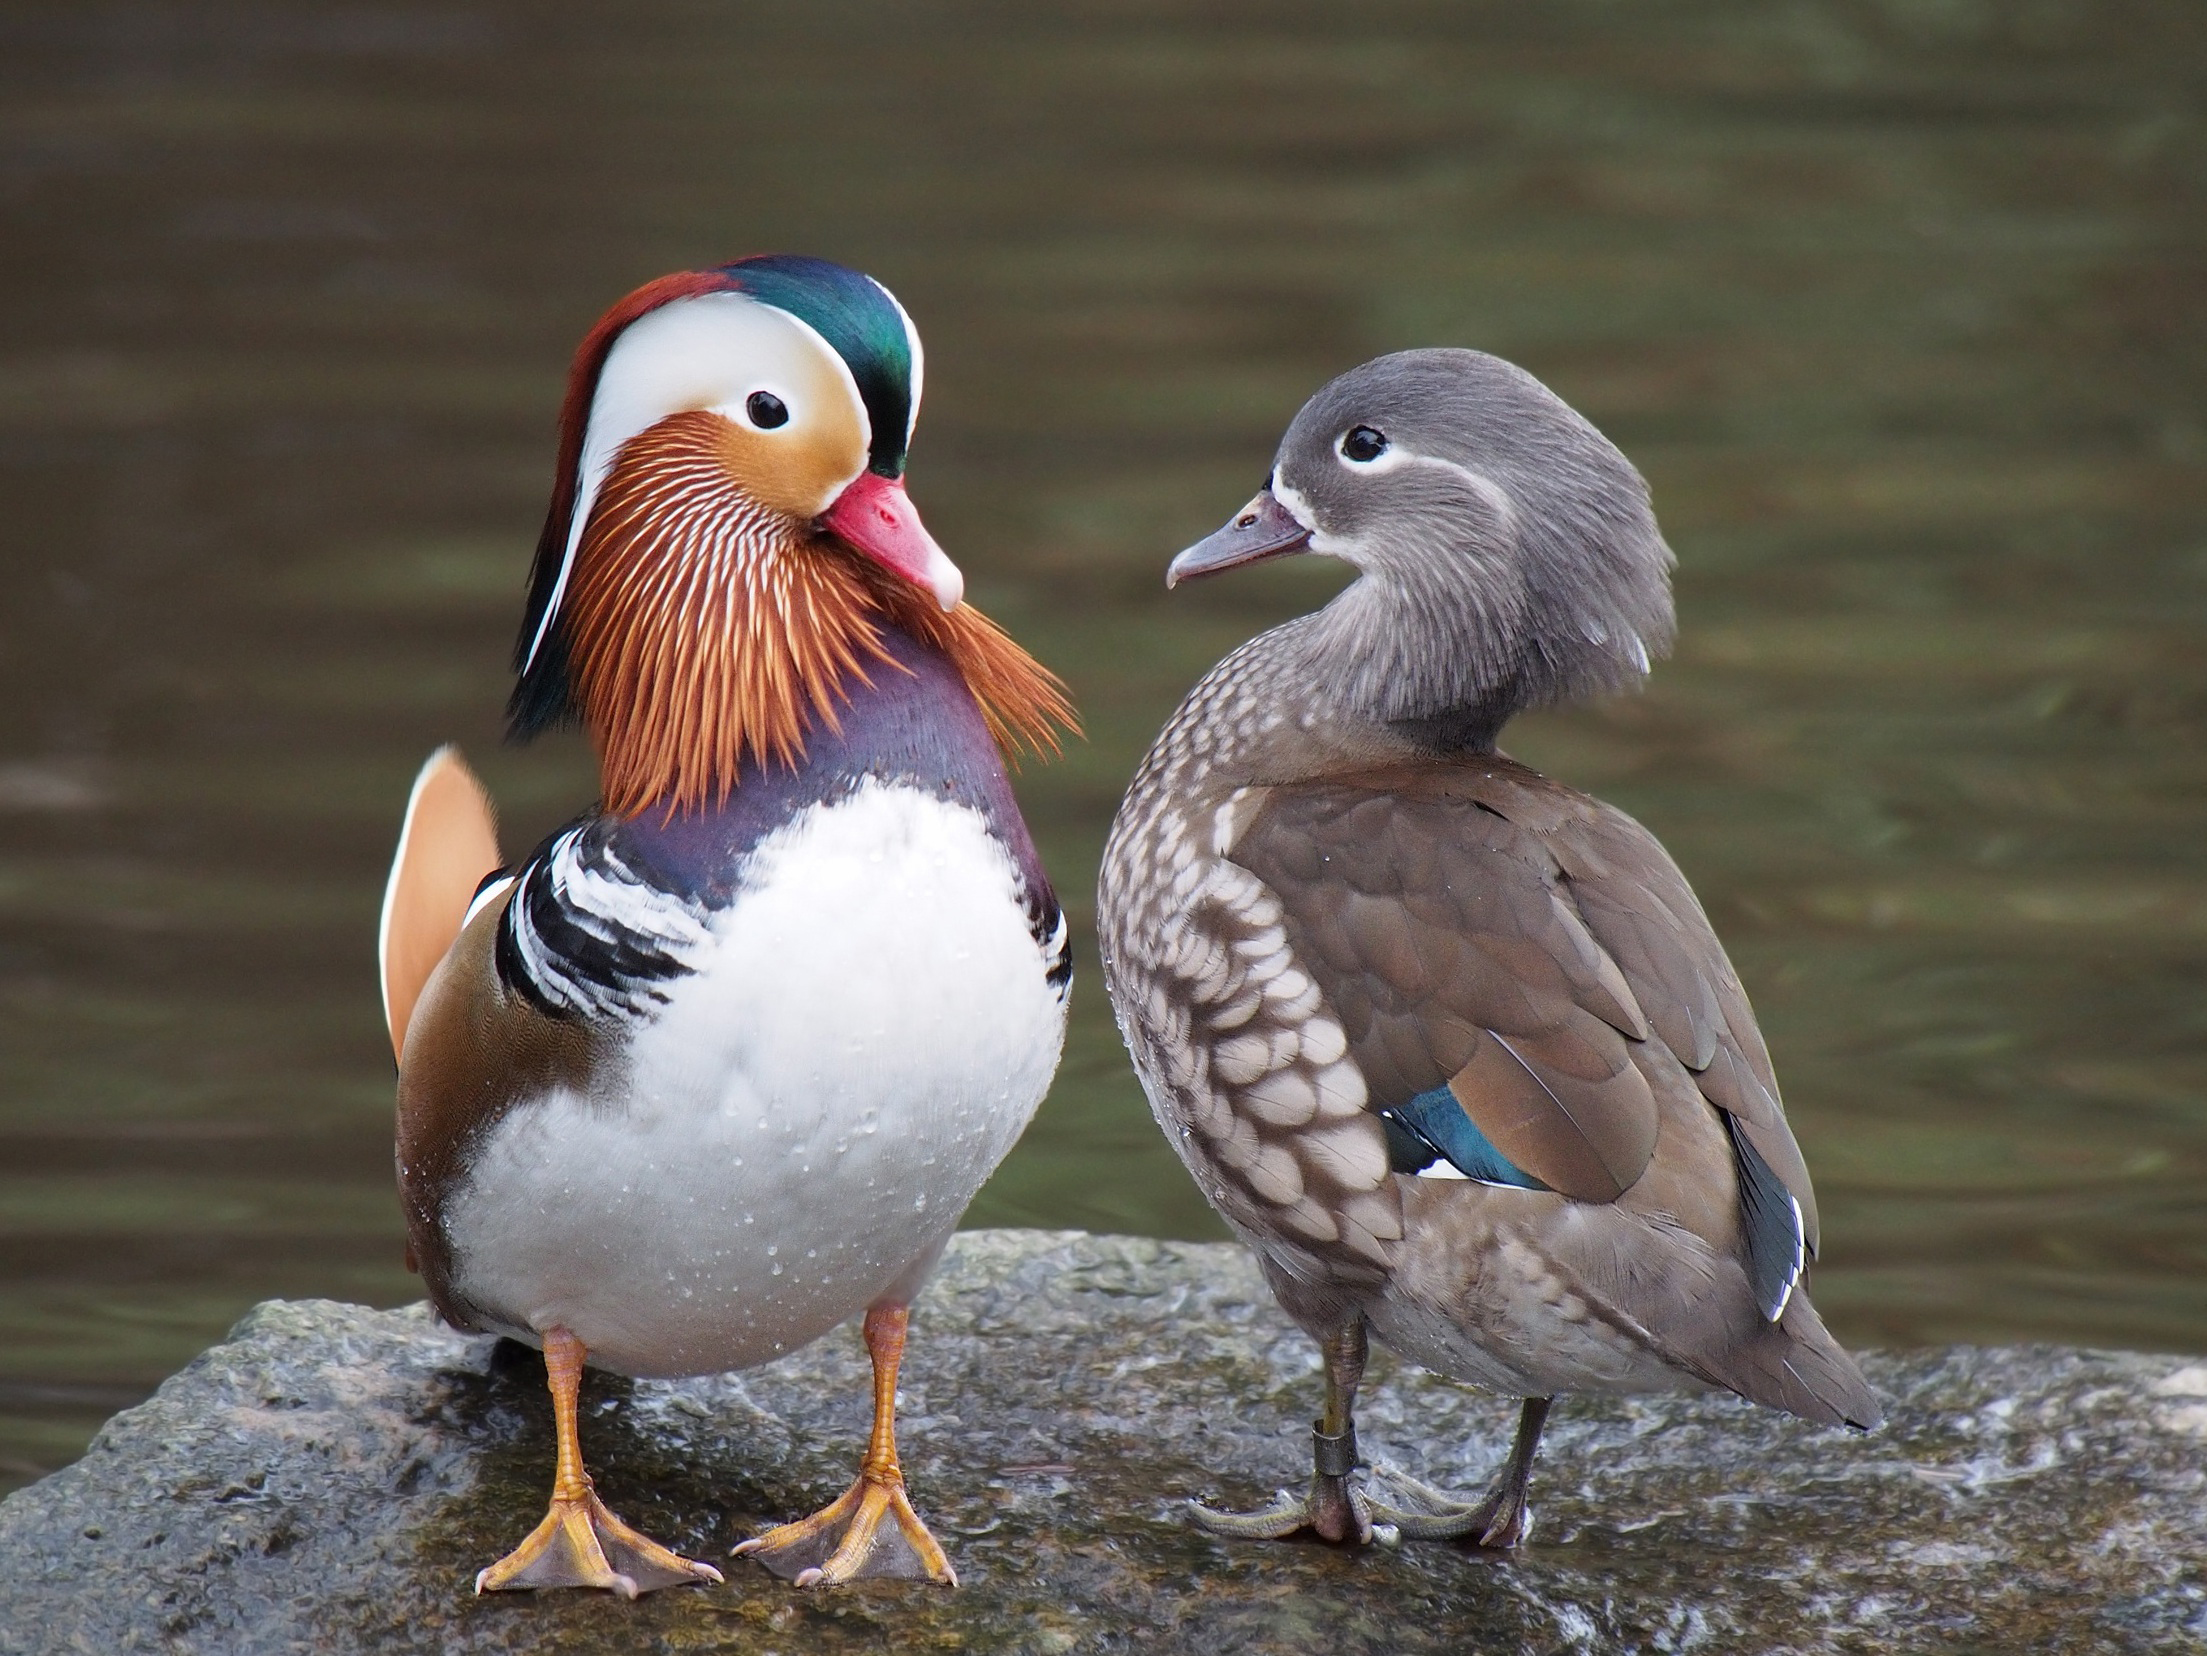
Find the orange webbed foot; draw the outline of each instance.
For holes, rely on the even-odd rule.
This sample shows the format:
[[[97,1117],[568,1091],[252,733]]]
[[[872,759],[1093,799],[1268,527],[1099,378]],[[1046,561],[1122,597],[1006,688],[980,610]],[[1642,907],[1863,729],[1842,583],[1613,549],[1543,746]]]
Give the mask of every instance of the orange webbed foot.
[[[958,1578],[945,1553],[909,1503],[897,1455],[894,1430],[896,1382],[906,1337],[908,1310],[902,1302],[887,1301],[869,1308],[862,1329],[874,1372],[874,1426],[858,1480],[832,1504],[807,1518],[777,1527],[736,1546],[734,1555],[754,1558],[774,1574],[804,1589],[868,1578],[918,1579],[955,1587]]]
[[[735,1547],[735,1555],[754,1558],[774,1574],[804,1589],[869,1578],[918,1579],[955,1587],[958,1578],[945,1553],[910,1504],[900,1476],[881,1477],[868,1472],[832,1504],[810,1517],[777,1527]]]
[[[548,1388],[552,1393],[558,1461],[548,1515],[516,1549],[476,1575],[476,1592],[573,1586],[610,1590],[632,1600],[644,1592],[675,1585],[722,1581],[721,1573],[711,1565],[682,1557],[630,1527],[600,1502],[583,1467],[578,1434],[578,1402],[585,1347],[569,1330],[554,1326],[543,1334]]]
[[[687,1559],[638,1532],[611,1512],[588,1488],[577,1497],[555,1497],[544,1520],[516,1549],[477,1575],[476,1592],[573,1586],[606,1589],[632,1600],[642,1593],[670,1586],[721,1582],[722,1574],[710,1564]]]

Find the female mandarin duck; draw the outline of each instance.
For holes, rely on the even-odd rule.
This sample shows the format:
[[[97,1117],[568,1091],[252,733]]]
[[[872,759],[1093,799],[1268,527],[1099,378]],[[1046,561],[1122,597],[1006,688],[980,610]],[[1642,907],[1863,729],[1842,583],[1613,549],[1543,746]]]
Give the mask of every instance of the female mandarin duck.
[[[1185,699],[1136,775],[1111,832],[1100,897],[1108,990],[1157,1117],[1213,1205],[1256,1251],[1280,1303],[1321,1345],[1327,1384],[1310,1489],[1254,1514],[1197,1513],[1225,1534],[1368,1540],[1376,1516],[1410,1533],[1508,1549],[1526,1532],[1530,1466],[1553,1395],[1720,1388],[1822,1423],[1875,1424],[1876,1401],[1800,1288],[1818,1239],[1815,1203],[1748,1000],[1685,879],[1654,837],[1623,813],[1506,758],[1495,739],[1517,711],[1638,682],[1673,633],[1666,548],[1637,471],[1592,427],[1521,369],[1475,351],[1425,350],[1379,358],[1322,388],[1290,425],[1265,488],[1226,527],[1173,560],[1167,584],[1298,551],[1343,559],[1360,577],[1324,609],[1259,636],[1224,659]],[[1353,1410],[1369,1333],[1427,1368],[1526,1400],[1507,1468],[1484,1500],[1380,1505],[1357,1478]]]
[[[567,394],[557,481],[532,580],[510,713],[517,737],[579,718],[601,761],[602,802],[511,869],[501,869],[487,799],[449,749],[417,781],[386,899],[382,949],[387,1012],[399,1063],[397,1159],[413,1257],[448,1321],[542,1346],[555,1404],[559,1460],[549,1516],[514,1552],[480,1573],[477,1590],[581,1584],[626,1593],[719,1576],[638,1534],[596,1499],[578,1448],[575,1397],[584,1360],[635,1377],[745,1369],[791,1351],[861,1311],[875,1375],[873,1435],[857,1483],[830,1508],[738,1547],[803,1586],[869,1575],[956,1576],[905,1497],[894,1441],[894,1398],[908,1305],[968,1203],[1037,1109],[1061,1053],[1069,972],[1065,923],[1007,783],[999,742],[1046,742],[1070,712],[1054,679],[961,599],[961,575],[921,525],[900,482],[921,388],[920,343],[900,305],[872,279],[822,261],[770,255],[655,281],[616,305],[582,343]]]

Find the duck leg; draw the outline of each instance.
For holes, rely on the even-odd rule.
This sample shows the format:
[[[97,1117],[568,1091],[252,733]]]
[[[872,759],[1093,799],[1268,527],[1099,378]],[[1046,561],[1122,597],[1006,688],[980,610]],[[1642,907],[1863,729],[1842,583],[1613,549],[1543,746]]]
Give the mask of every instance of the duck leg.
[[[1361,1315],[1320,1342],[1324,1360],[1325,1396],[1322,1417],[1313,1427],[1313,1470],[1308,1491],[1302,1495],[1282,1489],[1267,1506],[1248,1513],[1231,1513],[1190,1502],[1192,1515],[1199,1526],[1213,1534],[1246,1539],[1281,1539],[1307,1529],[1328,1542],[1366,1544],[1373,1539],[1374,1508],[1368,1498],[1351,1480],[1359,1462],[1353,1411],[1368,1353],[1365,1327]]]
[[[710,1565],[683,1558],[620,1521],[596,1496],[579,1449],[578,1400],[585,1347],[569,1330],[555,1327],[544,1334],[543,1349],[554,1406],[557,1460],[552,1500],[546,1518],[516,1549],[477,1575],[476,1592],[573,1586],[608,1589],[632,1600],[645,1591],[681,1584],[721,1581],[721,1573]]]
[[[735,1555],[754,1557],[774,1574],[804,1589],[871,1577],[924,1579],[955,1587],[958,1578],[945,1553],[909,1504],[898,1459],[895,1438],[896,1381],[906,1338],[909,1307],[899,1302],[870,1307],[863,1322],[864,1335],[873,1367],[874,1425],[858,1479],[840,1498],[812,1516],[770,1530],[733,1548]]]
[[[1517,1433],[1506,1465],[1486,1495],[1477,1502],[1463,1502],[1395,1473],[1388,1479],[1419,1500],[1418,1508],[1406,1508],[1380,1501],[1372,1502],[1372,1511],[1379,1520],[1393,1525],[1404,1538],[1465,1540],[1480,1550],[1503,1551],[1514,1549],[1530,1529],[1529,1479],[1552,1398],[1537,1397],[1523,1400]]]
[[[1353,1411],[1367,1357],[1367,1334],[1361,1317],[1322,1342],[1326,1387],[1323,1417],[1313,1427],[1313,1473],[1306,1494],[1281,1489],[1270,1504],[1248,1513],[1223,1512],[1192,1501],[1191,1512],[1199,1526],[1215,1534],[1246,1539],[1281,1539],[1307,1530],[1330,1542],[1364,1544],[1378,1538],[1467,1540],[1482,1550],[1506,1551],[1516,1547],[1530,1528],[1529,1481],[1552,1398],[1525,1399],[1509,1460],[1492,1488],[1477,1502],[1460,1499],[1398,1472],[1382,1471],[1377,1478],[1387,1495],[1362,1487]],[[1385,1495],[1405,1496],[1416,1505],[1399,1504]]]

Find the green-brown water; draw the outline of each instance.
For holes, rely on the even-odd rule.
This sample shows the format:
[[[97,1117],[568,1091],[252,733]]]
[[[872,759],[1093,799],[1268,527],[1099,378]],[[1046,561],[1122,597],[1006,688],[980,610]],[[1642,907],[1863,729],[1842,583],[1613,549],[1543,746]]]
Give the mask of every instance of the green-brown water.
[[[408,777],[434,743],[457,737],[492,779],[520,846],[589,797],[581,746],[499,747],[505,657],[550,470],[550,423],[571,344],[608,301],[659,271],[777,247],[841,257],[894,285],[930,348],[912,490],[984,604],[1074,683],[1091,739],[1020,786],[1076,919],[1122,779],[1182,689],[1233,642],[1330,591],[1323,569],[1282,567],[1166,596],[1163,560],[1247,497],[1286,418],[1324,377],[1384,348],[1472,343],[1523,361],[1599,422],[1647,472],[1680,563],[1681,648],[1644,697],[1523,722],[1511,747],[1647,819],[1693,876],[1756,997],[1827,1212],[1817,1300],[1855,1342],[2033,1338],[2207,1348],[2207,143],[2207,14],[2170,4],[1182,5],[577,6],[11,6],[0,24],[0,1041],[0,1486],[66,1461],[91,1431],[269,1294],[410,1299],[389,1172],[389,1069],[372,972],[372,918]],[[1215,1226],[1152,1128],[1112,1032],[1089,944],[1059,1086],[973,1218],[1199,1236]]]

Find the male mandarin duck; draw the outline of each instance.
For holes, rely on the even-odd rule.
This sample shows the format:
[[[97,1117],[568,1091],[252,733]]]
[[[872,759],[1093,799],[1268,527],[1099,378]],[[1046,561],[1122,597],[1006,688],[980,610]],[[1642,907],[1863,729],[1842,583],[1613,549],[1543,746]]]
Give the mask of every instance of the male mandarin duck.
[[[1495,742],[1516,712],[1638,683],[1673,634],[1668,551],[1638,472],[1592,426],[1523,370],[1472,350],[1420,350],[1382,357],[1327,384],[1291,422],[1265,487],[1227,526],[1172,561],[1167,585],[1299,551],[1343,559],[1359,577],[1326,607],[1250,640],[1200,680],[1155,742],[1120,808],[1105,855],[1099,911],[1109,994],[1157,1118],[1208,1198],[1258,1256],[1281,1306],[1320,1344],[1327,1387],[1309,1489],[1252,1514],[1196,1513],[1225,1535],[1370,1540],[1376,1517],[1413,1535],[1508,1549],[1527,1532],[1530,1466],[1554,1395],[1720,1388],[1821,1423],[1876,1424],[1878,1404],[1801,1289],[1818,1237],[1815,1198],[1746,995],[1683,875],[1652,835],[1623,813],[1507,758]],[[1390,1507],[1358,1475],[1353,1409],[1369,1335],[1431,1370],[1525,1400],[1507,1467],[1482,1500],[1423,1493]]]
[[[921,344],[901,306],[870,277],[815,259],[768,255],[652,282],[614,306],[581,344],[565,401],[557,477],[518,645],[510,728],[519,739],[579,719],[601,764],[602,800],[513,867],[502,867],[487,796],[453,751],[433,755],[415,786],[386,898],[381,943],[387,1017],[399,1063],[396,1159],[414,1260],[447,1321],[542,1347],[554,1400],[559,1459],[549,1514],[533,1535],[477,1577],[478,1590],[575,1585],[636,1592],[719,1575],[631,1530],[596,1498],[579,1453],[575,1398],[584,1361],[630,1376],[687,1376],[766,1363],[860,1313],[875,1373],[873,1434],[857,1482],[832,1506],[737,1547],[803,1586],[877,1575],[956,1577],[905,1496],[894,1439],[895,1384],[910,1302],[969,1202],[1033,1116],[1061,1055],[1069,978],[1066,924],[1007,781],[1001,746],[1048,743],[1071,715],[1057,681],[961,598],[961,574],[923,527],[900,481],[922,388]]]

